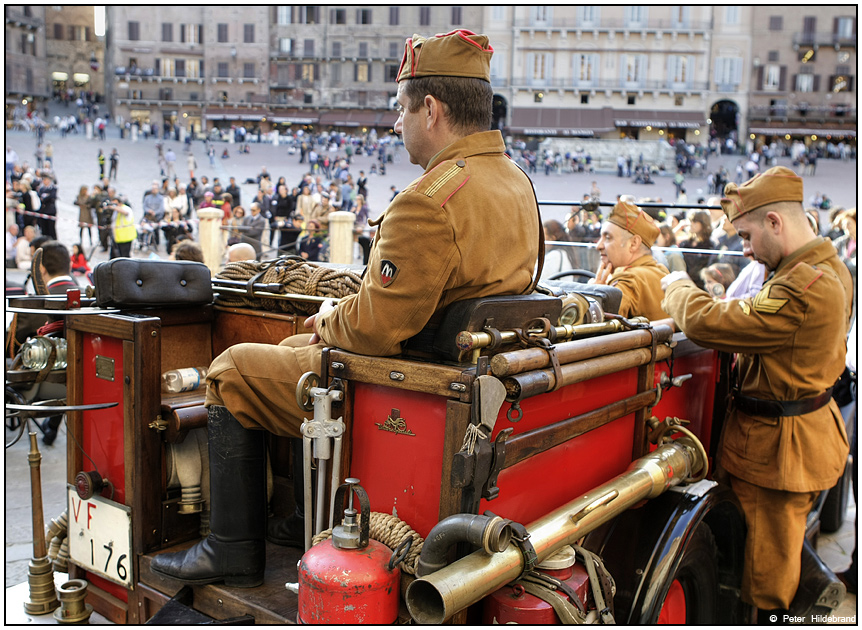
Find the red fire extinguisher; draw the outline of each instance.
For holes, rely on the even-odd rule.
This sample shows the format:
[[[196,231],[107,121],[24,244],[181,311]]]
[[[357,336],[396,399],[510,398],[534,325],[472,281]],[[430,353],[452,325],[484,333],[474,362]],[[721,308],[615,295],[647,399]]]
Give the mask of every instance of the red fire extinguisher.
[[[370,538],[370,502],[358,479],[348,478],[337,490],[334,501],[337,508],[344,506],[344,493],[348,492],[349,506],[344,511],[342,524],[334,523],[332,538],[315,545],[302,556],[299,568],[298,608],[299,622],[307,624],[392,624],[397,620],[400,588],[400,570],[397,565],[407,553],[399,548],[394,553],[386,546]],[[357,512],[352,505],[354,492],[359,500],[361,522],[357,525]],[[341,521],[340,509],[336,509],[335,519]]]

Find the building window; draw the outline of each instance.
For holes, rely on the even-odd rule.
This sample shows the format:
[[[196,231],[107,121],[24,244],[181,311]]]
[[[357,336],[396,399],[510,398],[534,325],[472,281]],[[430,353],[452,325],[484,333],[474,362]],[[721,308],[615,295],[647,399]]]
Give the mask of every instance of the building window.
[[[401,48],[401,44],[397,42],[389,42],[389,58],[398,58],[402,56]]]
[[[244,43],[255,43],[255,24],[244,24]]]
[[[779,52],[777,51],[768,51],[767,58],[768,62],[778,62],[779,60]]]
[[[641,87],[645,78],[647,70],[647,56],[640,54],[628,54],[622,56],[621,66],[620,67],[624,86],[629,87]]]
[[[430,25],[431,20],[430,15],[431,7],[425,6],[419,7],[420,19],[420,26],[426,26]]]
[[[177,76],[175,70],[175,64],[173,59],[169,58],[162,58],[160,61],[160,69],[161,71],[160,76],[165,77],[173,77]]]
[[[292,6],[277,6],[277,25],[290,25],[292,22]]]
[[[358,47],[359,49],[358,56],[361,58],[366,58],[369,56],[368,53],[368,44],[365,42],[361,42]]]
[[[217,69],[217,76],[220,78],[225,78],[229,76],[229,64],[226,62],[218,62]]]
[[[320,7],[316,6],[298,6],[299,16],[298,23],[303,24],[320,24]]]
[[[506,20],[505,7],[498,5],[494,5],[491,9],[491,19],[498,22]]]
[[[451,24],[454,26],[460,26],[462,23],[462,10],[460,6],[453,6],[451,14]]]
[[[740,15],[739,6],[727,6],[725,9],[725,23],[729,25],[738,25],[740,22]]]
[[[305,39],[304,41],[303,56],[308,57],[314,57],[314,46],[315,40],[311,39]]]
[[[243,64],[243,78],[255,78],[255,64],[247,62]]]
[[[527,69],[530,85],[537,87],[545,87],[551,78],[553,63],[553,57],[552,53],[530,53],[527,57]]]
[[[552,7],[548,6],[532,6],[530,10],[531,25],[538,26],[545,26],[550,25],[552,18]]]
[[[776,64],[770,64],[765,66],[764,73],[763,89],[767,91],[775,91],[779,90],[781,70],[780,66]]]
[[[186,75],[190,78],[201,78],[203,73],[202,72],[203,62],[199,60],[195,59],[190,59],[185,62],[186,68]]]
[[[387,64],[385,67],[385,74],[384,81],[387,83],[393,83],[397,82],[398,72],[400,66],[393,64]]]
[[[538,92],[534,93],[534,102],[538,103],[542,103],[543,102],[544,94],[543,92]]]
[[[372,24],[372,9],[358,9],[357,12],[357,24],[364,25],[368,25]]]
[[[332,24],[342,25],[346,25],[346,9],[333,9],[331,12],[331,16],[330,20]]]
[[[58,40],[63,40],[63,25],[56,22],[53,26],[53,39]]]
[[[675,28],[689,28],[690,12],[690,6],[675,6],[671,8],[672,19],[672,23]]]
[[[292,54],[293,48],[293,40],[289,38],[279,38],[279,52],[287,54]]]
[[[720,91],[733,91],[741,82],[743,59],[738,57],[716,57],[714,80]]]
[[[574,69],[575,85],[588,86],[593,85],[597,77],[599,65],[599,55],[590,53],[583,53],[574,55]]]
[[[814,48],[805,47],[801,47],[798,51],[798,61],[804,64],[816,61],[816,52]]]
[[[624,9],[624,26],[628,28],[642,28],[647,26],[648,12],[648,8],[645,6],[626,6]]]
[[[219,91],[218,95],[218,99],[222,102],[227,102],[228,100],[228,95],[227,91]]]
[[[371,64],[362,62],[354,64],[354,81],[358,83],[367,83],[371,81]]]
[[[138,41],[140,38],[140,26],[139,22],[135,21],[128,21],[128,39],[132,41]]]
[[[341,80],[342,68],[342,64],[332,64],[329,69],[331,74],[330,74],[332,82],[336,84],[340,84]]]
[[[598,26],[600,18],[600,7],[596,6],[579,6],[576,10],[576,25],[580,27],[591,27]]]
[[[693,68],[694,62],[693,57],[681,55],[670,55],[668,58],[668,78],[673,87],[687,87],[691,85]]]
[[[628,94],[627,97],[627,105],[636,105],[636,95],[632,94]]]
[[[174,61],[175,67],[175,77],[186,77],[186,60],[178,59]]]
[[[807,74],[797,74],[796,79],[795,91],[800,92],[814,92],[814,75],[806,73]]]
[[[228,43],[228,24],[224,23],[217,24],[217,43]]]
[[[342,43],[340,42],[333,42],[332,47],[332,56],[335,57],[341,57],[342,55]]]
[[[674,100],[675,104],[675,106],[680,107],[684,106],[684,97],[681,95],[676,95]]]
[[[831,77],[830,86],[831,91],[834,93],[850,91],[852,79],[846,74],[840,73]]]
[[[395,26],[399,25],[399,6],[391,6],[389,9],[389,24]]]
[[[783,31],[783,16],[770,16],[769,21],[769,31]]]
[[[313,94],[309,93],[305,93],[304,95],[303,93],[303,103],[308,105],[313,104]]]
[[[173,23],[162,23],[162,42],[173,42]]]
[[[198,44],[202,43],[202,36],[203,26],[200,24],[184,24],[180,26],[180,42],[183,43]]]
[[[850,40],[855,38],[854,27],[855,18],[850,17],[837,17],[835,27],[836,35],[839,40]]]
[[[588,105],[589,103],[589,94],[581,94],[580,97],[580,103],[584,105]]]
[[[312,82],[317,78],[318,74],[317,68],[317,64],[311,63],[305,63],[301,65],[301,80],[308,82]]]

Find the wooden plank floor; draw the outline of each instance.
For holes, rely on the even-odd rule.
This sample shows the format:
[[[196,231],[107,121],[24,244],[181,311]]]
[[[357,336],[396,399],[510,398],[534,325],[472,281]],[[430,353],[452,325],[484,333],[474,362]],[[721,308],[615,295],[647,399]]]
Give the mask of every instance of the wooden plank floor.
[[[297,564],[302,554],[302,549],[284,547],[267,543],[266,557],[267,561],[264,584],[255,588],[231,588],[219,583],[194,588],[193,608],[215,619],[223,619],[248,614],[254,616],[256,624],[296,624],[298,604],[297,596],[284,588],[287,582],[297,582]],[[180,581],[163,578],[150,571],[150,563],[154,554],[147,554],[141,558],[139,580],[145,584],[171,598],[184,586]],[[186,543],[163,551],[176,551],[189,547],[192,543]]]

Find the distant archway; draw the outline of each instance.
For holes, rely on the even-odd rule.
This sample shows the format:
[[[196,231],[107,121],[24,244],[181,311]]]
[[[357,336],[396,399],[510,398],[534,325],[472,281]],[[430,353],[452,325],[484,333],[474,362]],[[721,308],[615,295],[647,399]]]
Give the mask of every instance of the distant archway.
[[[739,107],[735,102],[727,100],[723,100],[715,103],[712,107],[710,113],[711,124],[710,137],[721,139],[726,138],[732,134],[734,138],[738,140],[738,123]]]
[[[496,94],[493,96],[492,107],[492,129],[498,129],[502,131],[506,124],[506,117],[508,108],[506,98]]]

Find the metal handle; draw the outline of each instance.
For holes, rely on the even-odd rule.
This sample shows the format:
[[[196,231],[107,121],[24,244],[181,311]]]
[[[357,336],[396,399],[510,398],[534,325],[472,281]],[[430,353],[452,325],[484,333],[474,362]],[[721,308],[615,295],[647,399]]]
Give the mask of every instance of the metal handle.
[[[395,567],[405,560],[412,546],[413,540],[414,540],[412,536],[408,536],[397,546],[392,555],[388,564],[388,570],[392,571]]]

